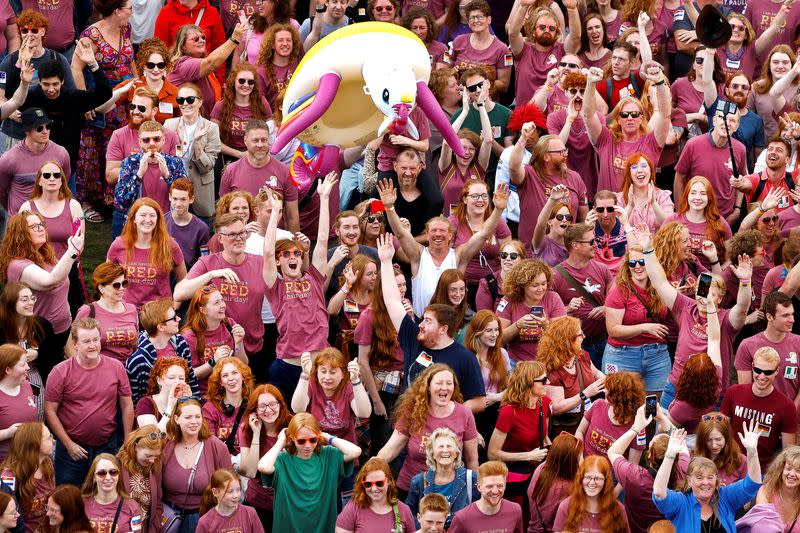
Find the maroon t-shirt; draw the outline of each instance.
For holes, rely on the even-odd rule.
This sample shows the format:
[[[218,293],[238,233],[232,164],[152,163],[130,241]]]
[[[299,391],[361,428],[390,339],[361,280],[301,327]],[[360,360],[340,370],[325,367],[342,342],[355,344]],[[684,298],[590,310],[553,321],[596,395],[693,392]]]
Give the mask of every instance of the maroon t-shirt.
[[[362,508],[356,505],[354,501],[349,501],[339,515],[336,521],[336,527],[349,531],[365,533],[373,531],[395,531],[395,517],[392,509],[387,513],[379,514],[368,508]],[[402,533],[411,533],[417,531],[411,509],[401,501],[397,502],[401,523]]]
[[[95,317],[99,324],[101,339],[101,354],[115,358],[124,364],[137,347],[139,330],[139,319],[136,307],[132,303],[123,302],[124,312],[116,313],[107,311],[96,302],[93,304]],[[90,305],[84,305],[76,312],[76,319],[91,316]]]
[[[511,232],[506,222],[501,219],[491,237],[484,242],[478,253],[471,258],[466,267],[465,273],[466,283],[479,283],[486,275],[500,269],[499,256],[500,242],[511,237]],[[454,226],[456,233],[454,247],[457,248],[468,241],[474,234],[469,224],[460,222],[455,215],[451,215],[448,219]]]
[[[612,444],[631,428],[631,424],[615,425],[609,417],[610,404],[604,399],[597,399],[591,406],[584,416],[589,424],[584,435],[584,456],[595,455],[600,455],[607,458],[607,453]],[[637,444],[634,440],[627,449],[643,450],[645,446]]]
[[[689,232],[690,242],[690,250],[695,257],[697,262],[703,266],[706,270],[710,270],[711,266],[710,262],[702,253],[702,245],[705,240],[708,240],[707,231],[708,223],[704,221],[699,223],[693,222],[689,220],[685,212],[681,213],[674,213],[670,215],[665,219],[664,224],[675,222],[679,222],[685,226]],[[726,241],[732,237],[732,233],[728,223],[724,218],[720,218],[720,222],[722,226],[723,236],[723,240]]]
[[[473,533],[477,532],[496,533],[523,533],[523,521],[522,510],[519,504],[503,499],[502,498],[499,511],[492,515],[485,515],[478,507],[477,502],[472,503],[454,514],[448,533]]]
[[[67,299],[69,290],[69,278],[67,277],[56,287],[48,291],[43,291],[32,289],[32,294],[38,298],[34,305],[34,311],[36,315],[46,319],[52,324],[55,333],[62,333],[68,330],[71,324],[71,315]],[[12,259],[7,268],[7,276],[8,282],[21,282],[24,270],[35,263],[26,259]],[[51,273],[55,265],[45,264],[43,269]]]
[[[647,156],[653,161],[658,161],[661,155],[662,147],[658,145],[653,131],[632,142],[627,142],[623,140],[617,141],[607,127],[603,126],[601,132],[594,145],[599,157],[600,165],[597,186],[597,190],[604,190],[617,191],[621,190],[622,178],[625,162],[629,156],[636,152],[640,152]]]
[[[591,145],[582,116],[578,116],[572,123],[566,145],[569,147],[567,162],[568,167],[579,175],[585,183],[588,197],[593,198],[597,190],[599,163],[597,153]],[[566,122],[567,113],[565,109],[547,112],[547,130],[550,135],[559,135]],[[605,123],[605,116],[598,112],[597,116],[601,123]]]
[[[491,44],[487,48],[480,50],[473,47],[470,40],[473,34],[458,35],[452,42],[450,54],[452,66],[457,70],[462,72],[468,68],[477,67],[482,67],[492,73],[493,79],[498,79],[500,72],[508,70],[513,66],[513,57],[507,45],[493,35]]]
[[[800,391],[800,381],[798,377],[798,352],[800,352],[800,336],[792,333],[787,333],[783,340],[777,343],[769,340],[763,331],[753,336],[744,339],[738,347],[735,358],[734,366],[737,371],[751,372],[754,354],[759,348],[768,347],[775,349],[780,356],[781,361],[773,383],[774,387],[790,400],[794,401]]]
[[[99,532],[104,531],[111,532],[119,503],[119,498],[113,502],[106,504],[98,503],[95,498],[91,497],[83,497],[84,506],[88,517],[92,525],[93,531]],[[129,533],[141,531],[142,521],[141,511],[137,502],[131,499],[124,499],[116,523],[114,533]]]
[[[355,415],[351,409],[351,403],[354,398],[353,387],[346,374],[343,378],[347,381],[339,394],[333,397],[327,397],[319,384],[312,380],[308,382],[309,405],[307,411],[317,419],[323,431],[351,442],[356,442],[355,427]]]
[[[373,338],[373,310],[369,307],[362,312],[357,325],[354,331],[354,343],[360,346],[371,346]],[[387,368],[379,369],[386,371],[404,370],[404,353],[398,342],[396,344],[395,356],[392,365]]]
[[[600,306],[605,305],[606,295],[613,283],[614,277],[607,266],[595,260],[590,260],[586,267],[580,270],[573,267],[566,261],[562,262],[559,266],[564,268],[583,288],[586,292],[592,295]],[[604,315],[594,319],[587,318],[594,307],[585,297],[582,305],[570,315],[581,320],[583,332],[589,338],[605,333],[605,320]],[[558,270],[553,269],[553,289],[561,298],[566,307],[574,297],[583,297],[568,280],[564,278]]]
[[[8,428],[16,423],[33,422],[38,420],[38,412],[32,388],[28,381],[22,381],[19,392],[14,396],[9,395],[0,389],[0,428]],[[0,440],[0,463],[6,456],[12,439]]]
[[[606,309],[625,310],[621,325],[635,325],[650,322],[665,323],[667,312],[665,307],[658,316],[649,317],[647,309],[641,301],[645,301],[652,310],[646,290],[632,284],[632,289],[638,293],[638,298],[627,288],[621,288],[617,283],[610,288],[605,300]],[[663,343],[664,339],[646,333],[630,338],[617,340],[609,335],[608,344],[614,347],[631,346],[641,346],[646,344]]]
[[[245,492],[245,502],[259,509],[272,510],[274,498],[274,490],[271,488],[266,488],[259,482],[252,482],[247,484]],[[266,436],[266,432],[262,430],[258,448],[256,452],[260,458],[270,450],[277,440],[277,437]],[[244,426],[240,424],[238,440],[240,444],[240,448],[252,448],[252,439],[248,439],[244,432]]]
[[[125,275],[128,285],[123,297],[124,301],[134,305],[139,311],[145,303],[155,300],[172,297],[172,291],[170,285],[170,277],[171,271],[163,271],[159,269],[150,262],[150,249],[144,249],[134,246],[132,258],[128,261],[127,252],[122,237],[117,237],[112,243],[107,253],[107,260],[119,264],[125,268]],[[170,241],[173,269],[184,262],[182,251],[176,241],[170,237]]]
[[[267,186],[283,194],[285,202],[298,201],[298,195],[297,188],[292,185],[288,167],[273,157],[262,167],[253,167],[248,158],[244,157],[226,167],[220,186],[219,197],[231,191],[242,190],[248,192],[254,196],[258,194],[261,187]]]
[[[515,93],[517,102],[528,102],[533,96],[538,88],[542,86],[545,82],[549,71],[558,66],[560,59],[566,54],[562,43],[556,43],[550,50],[540,51],[531,44],[526,42],[519,54],[515,55],[516,83]]]
[[[538,349],[538,344],[542,334],[542,328],[536,324],[533,328],[521,328],[518,333],[506,346],[510,357],[517,361],[535,360]],[[513,323],[531,312],[531,308],[523,302],[512,302],[503,296],[497,307],[497,316]],[[557,294],[552,291],[547,291],[539,305],[544,308],[543,318],[550,320],[566,315],[566,308]]]
[[[237,413],[239,408],[234,409],[230,416],[220,411],[211,401],[206,401],[202,408],[202,414],[212,435],[216,436],[220,440],[225,443],[230,435],[235,422]],[[239,453],[240,446],[238,441],[239,433],[237,428],[237,433],[234,437],[233,447],[234,449],[234,455]],[[246,419],[243,417],[239,424],[246,423]]]
[[[225,325],[221,323],[217,328],[206,332],[205,341],[205,348],[202,354],[198,353],[197,348],[197,338],[195,332],[190,329],[185,330],[181,333],[189,346],[191,354],[191,364],[194,369],[206,363],[213,358],[216,351],[220,346],[227,346],[232,349],[235,347],[231,333]],[[198,379],[200,388],[201,396],[204,397],[207,390],[207,378],[203,379]],[[236,323],[230,321],[231,326]]]
[[[106,159],[110,161],[122,161],[127,157],[141,152],[141,148],[139,144],[139,132],[127,125],[114,131],[111,136],[106,152]],[[176,155],[176,149],[180,142],[176,132],[168,129],[164,129],[164,143],[161,154]]]
[[[47,481],[43,475],[41,479],[36,479],[30,509],[23,512],[26,533],[33,533],[40,530],[40,526],[47,520],[46,513],[46,505],[49,495],[55,488],[55,481]],[[17,479],[14,473],[11,469],[3,469],[0,475],[5,483],[14,485],[18,491],[20,481]]]
[[[230,147],[242,151],[246,151],[246,146],[244,140],[246,126],[248,121],[254,117],[254,113],[249,104],[246,106],[233,105],[230,121],[228,137],[226,144]],[[211,120],[219,123],[222,118],[222,101],[217,101],[210,115]],[[272,111],[269,103],[266,99],[262,97],[262,102],[266,108],[267,114],[265,121],[272,118]]]
[[[393,170],[393,163],[403,146],[392,144],[390,140],[390,133],[384,135],[377,158],[377,168],[381,171],[389,171]],[[429,121],[427,117],[420,107],[416,106],[411,112],[408,117],[409,122],[413,122],[417,129],[420,141],[430,138],[431,134]]]
[[[61,49],[69,47],[75,42],[75,28],[73,20],[74,12],[74,1],[70,0],[22,0],[22,8],[33,10],[43,15],[47,18],[49,23],[46,38],[44,43],[45,47],[52,49]]]
[[[581,533],[600,533],[603,531],[600,521],[601,517],[599,513],[594,513],[586,511],[578,527],[577,531]],[[568,510],[571,496],[560,503],[553,526],[555,531],[564,531],[568,514]],[[629,530],[624,505],[618,501],[616,503],[619,507],[625,524],[624,525],[626,530]]]
[[[216,507],[211,508],[207,513],[200,517],[195,532],[198,533],[264,533],[264,529],[256,510],[248,505],[240,504],[231,516],[224,516],[218,513]],[[252,481],[248,484],[257,484],[257,481]]]
[[[591,383],[595,381],[590,357],[587,351],[582,350],[576,361],[577,365],[573,368],[578,370],[573,373],[569,372],[566,367],[561,367],[551,370],[548,375],[549,386],[562,388],[564,398],[570,398],[577,395]],[[582,402],[567,413],[581,413]],[[576,373],[580,371],[580,376]]]
[[[512,453],[525,452],[541,447],[542,442],[547,436],[548,420],[552,413],[551,400],[545,395],[534,409],[526,407],[517,407],[510,405],[503,405],[500,409],[496,424],[496,428],[507,435],[502,447],[503,451]],[[542,417],[543,435],[539,433],[539,423],[540,413]]]

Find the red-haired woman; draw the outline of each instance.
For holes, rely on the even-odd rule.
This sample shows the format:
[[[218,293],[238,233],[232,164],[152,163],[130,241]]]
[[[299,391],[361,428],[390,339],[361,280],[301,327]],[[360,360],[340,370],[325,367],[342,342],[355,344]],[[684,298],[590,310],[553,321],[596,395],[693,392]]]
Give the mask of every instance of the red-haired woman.
[[[567,226],[576,221],[571,207],[567,202],[569,193],[565,186],[557,185],[551,189],[547,200],[538,215],[530,243],[525,244],[532,253],[533,257],[538,259],[553,267],[566,260],[568,254],[564,239]]]
[[[208,388],[202,412],[211,433],[225,443],[232,456],[232,462],[238,470],[239,460],[239,428],[246,423],[244,416],[247,406],[247,401],[254,386],[252,373],[246,363],[232,357],[228,357],[222,360],[214,369],[208,380]]]
[[[189,533],[194,531],[199,517],[199,507],[202,495],[214,472],[221,468],[231,468],[231,457],[224,443],[212,435],[202,415],[200,402],[192,397],[183,397],[178,400],[167,426],[167,441],[164,447],[162,463],[162,474],[163,502],[183,517],[177,533]]]
[[[495,425],[499,411],[498,405],[501,400],[506,389],[511,371],[511,364],[507,353],[502,347],[502,333],[499,319],[492,311],[485,309],[476,313],[472,318],[468,326],[464,342],[465,346],[476,355],[480,366],[486,392],[485,401],[485,408],[483,412],[476,414],[476,425],[485,442],[489,441]]]
[[[124,533],[140,532],[142,516],[139,504],[128,496],[123,478],[121,474],[121,462],[117,457],[108,453],[101,453],[95,457],[90,466],[81,489],[84,506],[94,531],[104,531]]]
[[[292,416],[282,395],[276,387],[270,384],[263,384],[256,387],[250,395],[239,432],[240,460],[239,473],[254,480],[247,484],[244,500],[247,504],[255,508],[262,523],[268,532],[272,531],[274,492],[262,486],[258,479],[258,462],[265,453],[274,446],[279,434],[288,424]]]
[[[34,305],[34,312],[51,323],[55,332],[54,345],[60,348],[66,344],[72,319],[67,301],[69,288],[68,276],[73,264],[84,247],[84,234],[82,229],[67,239],[67,250],[57,259],[50,242],[43,215],[24,210],[9,218],[4,237],[0,245],[0,283],[21,282],[29,286],[37,299]],[[45,382],[50,369],[42,367],[40,372]]]
[[[262,44],[268,32],[277,26],[287,25],[299,31],[300,25],[294,18],[294,7],[292,3],[281,0],[264,0],[255,3],[256,7],[255,11],[249,18],[250,27],[247,31],[244,39],[233,56],[233,66],[237,65],[239,61],[245,60],[256,66]]]
[[[747,474],[747,457],[741,453],[740,447],[735,438],[729,418],[718,412],[712,412],[701,416],[700,422],[697,427],[694,452],[694,456],[703,457],[713,461],[717,468],[717,473],[723,485],[730,485],[744,478]]]
[[[475,305],[477,310],[487,310],[494,311],[500,300],[504,295],[502,288],[504,276],[511,270],[511,268],[523,260],[526,256],[525,245],[520,241],[515,239],[507,242],[500,248],[498,256],[500,268],[489,274],[481,278],[475,298]]]
[[[207,285],[197,290],[189,304],[185,324],[181,331],[191,351],[192,366],[199,382],[201,394],[205,395],[207,388],[207,382],[217,363],[225,357],[231,356],[247,363],[248,358],[243,347],[244,329],[226,316],[226,303],[219,289],[213,285]]]
[[[242,484],[240,476],[232,470],[226,469],[219,469],[213,473],[201,500],[199,512],[201,516],[197,524],[196,532],[205,533],[216,533],[222,531],[236,531],[242,533],[264,533],[264,528],[255,509],[250,506],[241,504]]]
[[[682,223],[689,231],[691,252],[695,255],[706,270],[712,270],[712,267],[726,262],[725,243],[732,235],[728,222],[721,216],[717,207],[716,196],[710,181],[703,176],[695,176],[687,182],[677,211],[665,220],[665,224],[676,221]],[[717,254],[716,260],[706,257],[707,251],[706,241],[710,241],[715,245]]]
[[[372,258],[363,254],[356,254],[344,268],[343,275],[340,279],[341,290],[337,291],[328,303],[327,310],[330,315],[337,318],[341,333],[350,333],[354,331],[361,315],[369,306],[376,283],[378,272],[378,263]]]
[[[260,90],[271,107],[275,107],[277,99],[285,89],[303,54],[303,44],[297,29],[288,24],[275,24],[267,30],[261,43],[256,62],[251,59],[253,63],[258,65],[257,70]],[[268,4],[272,0],[265,0],[262,5]]]
[[[553,527],[554,531],[602,531],[606,533],[626,533],[630,531],[623,505],[614,497],[614,482],[610,465],[605,457],[593,455],[585,458],[577,471],[570,496],[559,505]]]
[[[288,427],[279,432],[275,445],[259,460],[258,471],[264,475],[263,482],[266,487],[275,489],[273,531],[302,531],[312,533],[329,533],[335,526],[337,515],[336,495],[339,484],[346,477],[352,475],[352,464],[361,454],[361,449],[355,444],[323,432],[313,415],[306,413],[297,413],[291,420]]]
[[[222,149],[223,161],[228,162],[237,160],[244,156],[247,149],[244,142],[246,124],[250,119],[267,120],[272,117],[271,107],[256,85],[257,79],[257,72],[255,67],[247,62],[239,62],[231,71],[228,76],[223,93],[223,98],[215,103],[210,115],[210,120],[219,126]]]
[[[462,190],[466,182],[472,180],[485,180],[487,168],[492,151],[493,136],[490,121],[484,105],[479,106],[481,125],[481,135],[477,134],[471,130],[462,128],[468,113],[460,113],[453,123],[453,128],[457,135],[465,153],[464,157],[456,156],[445,140],[442,145],[440,157],[438,163],[439,185],[444,201],[444,213],[446,217],[454,213],[453,206],[457,206],[464,199]],[[463,90],[462,103],[464,109],[468,109],[470,104],[469,91]],[[487,207],[489,203],[488,193],[482,203],[482,207]]]
[[[655,233],[658,229],[674,211],[674,204],[671,198],[671,191],[660,189],[656,185],[656,169],[652,160],[646,155],[636,152],[628,157],[625,162],[622,178],[621,192],[616,193],[617,203],[625,208],[627,219],[630,225],[635,227],[639,224],[646,224],[652,233]]]
[[[355,427],[356,418],[368,418],[371,413],[371,405],[360,375],[358,361],[348,361],[340,351],[334,348],[326,348],[318,353],[313,362],[310,354],[306,353],[301,356],[302,373],[291,402],[292,410],[296,412],[307,412],[313,415],[323,430],[335,436],[340,437],[350,442],[356,442]]]
[[[16,344],[1,344],[0,349],[0,462],[6,457],[13,436],[22,423],[36,421],[38,417],[38,412],[34,399],[34,393],[30,383],[28,382],[26,373],[29,369],[26,350]]]
[[[527,492],[531,518],[529,533],[544,533],[552,530],[559,504],[568,497],[582,458],[583,443],[572,435],[565,433],[560,433],[553,441],[548,451],[546,460],[536,468],[531,479]]]
[[[58,487],[50,494],[46,501],[47,520],[38,531],[42,533],[92,533],[96,530],[86,513],[80,490],[75,486],[67,484]]]
[[[472,317],[473,313],[468,304],[467,299],[466,281],[464,273],[457,269],[448,269],[443,271],[440,277],[430,304],[441,304],[450,306],[455,310],[457,322],[454,332],[453,338],[456,342],[463,343],[464,338],[467,326]]]
[[[140,310],[145,303],[162,298],[169,298],[173,295],[170,286],[170,274],[174,275],[179,283],[187,274],[180,245],[168,234],[161,209],[155,201],[149,198],[139,198],[131,207],[121,235],[112,242],[107,254],[107,260],[121,265],[126,269],[128,286],[125,292],[124,301],[133,304]]]
[[[335,533],[353,533],[357,531],[393,531],[399,533],[410,533],[416,531],[414,518],[410,507],[398,499],[398,491],[389,463],[374,456],[362,466],[355,480],[352,498],[343,509],[336,521]]]
[[[460,190],[457,205],[448,218],[455,228],[455,247],[465,244],[472,236],[481,229],[491,213],[488,185],[480,178],[468,178]],[[487,274],[492,274],[500,268],[499,253],[504,246],[511,241],[511,233],[505,221],[500,220],[491,237],[484,242],[477,254],[473,256],[467,264],[465,272],[467,288],[467,302],[474,308],[479,284]],[[445,206],[449,206],[447,197],[445,195]],[[462,144],[466,147],[466,143],[462,140]]]
[[[151,425],[144,425],[130,432],[124,442],[117,455],[121,466],[121,476],[127,493],[138,503],[142,513],[142,533],[160,533],[162,511],[161,492],[161,461],[164,442],[158,427]]]
[[[27,531],[32,532],[46,523],[45,511],[48,494],[55,488],[54,466],[51,457],[55,447],[53,435],[45,425],[39,422],[28,422],[19,426],[11,443],[8,455],[0,467],[0,474],[4,479],[13,479],[16,486],[15,494],[21,508]]]

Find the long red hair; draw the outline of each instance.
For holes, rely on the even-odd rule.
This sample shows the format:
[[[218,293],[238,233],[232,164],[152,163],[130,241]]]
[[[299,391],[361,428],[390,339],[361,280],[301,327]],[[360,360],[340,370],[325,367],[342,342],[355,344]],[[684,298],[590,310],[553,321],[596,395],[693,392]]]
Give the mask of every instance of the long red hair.
[[[471,320],[466,332],[464,344],[471,351],[475,353],[479,351],[483,344],[480,338],[488,325],[493,321],[497,324],[499,333],[497,341],[494,347],[487,347],[487,359],[489,366],[489,382],[496,387],[497,391],[503,391],[507,385],[509,374],[502,353],[502,327],[498,318],[491,310],[484,309],[477,312]]]
[[[614,483],[611,467],[608,459],[603,456],[589,456],[584,459],[579,468],[575,477],[569,503],[566,522],[563,530],[568,531],[578,531],[582,522],[586,517],[588,500],[583,485],[583,477],[591,470],[595,470],[605,477],[603,489],[598,496],[600,505],[600,524],[602,533],[623,533],[627,531],[627,527],[621,511],[613,492]]]
[[[125,247],[126,253],[126,262],[133,261],[134,247],[137,240],[137,229],[135,223],[135,216],[139,209],[146,206],[155,210],[157,219],[151,242],[149,256],[149,263],[163,273],[171,273],[173,266],[173,260],[171,242],[166,226],[163,213],[158,203],[149,198],[144,197],[136,200],[130,209],[120,237]]]
[[[240,360],[234,357],[226,357],[216,365],[208,379],[208,387],[206,397],[220,412],[224,411],[223,403],[225,398],[226,390],[222,383],[221,375],[227,365],[234,365],[239,372],[242,380],[241,390],[243,401],[247,401],[254,386],[254,382],[252,372],[248,366]]]
[[[22,211],[8,218],[6,231],[0,246],[0,284],[8,281],[7,273],[10,262],[16,259],[26,259],[31,261],[41,268],[45,268],[46,265],[54,265],[57,261],[48,236],[43,246],[37,247],[31,238],[27,220],[28,215],[37,217],[42,224],[46,224],[41,215],[27,211]]]
[[[250,94],[248,107],[253,113],[252,119],[262,120],[266,120],[267,116],[267,110],[258,84],[259,78],[256,68],[246,61],[242,61],[232,68],[227,78],[223,94],[221,114],[219,128],[221,141],[227,144],[230,140],[233,112],[235,107],[236,85],[239,74],[244,71],[251,73],[256,84]]]
[[[694,184],[701,183],[705,188],[708,199],[708,202],[704,210],[704,216],[707,222],[706,229],[706,237],[714,243],[716,247],[720,263],[724,263],[726,259],[725,232],[721,216],[718,209],[716,197],[713,187],[708,179],[702,176],[695,176],[686,183],[684,188],[678,211],[679,214],[685,213],[689,210],[688,199],[689,192]]]
[[[629,191],[632,186],[631,165],[637,163],[640,159],[644,159],[650,168],[650,182],[655,186],[655,176],[656,168],[651,158],[640,152],[636,152],[632,154],[625,160],[622,178],[621,192],[622,198],[622,206],[626,205],[628,198]]]
[[[260,384],[250,394],[245,412],[243,414],[242,420],[249,420],[249,414],[257,413],[259,398],[261,394],[269,394],[273,396],[279,404],[279,414],[274,424],[277,431],[287,427],[292,417],[287,406],[286,401],[278,388],[270,384]],[[249,424],[242,425],[242,432],[246,442],[252,442],[253,435],[253,431]],[[267,428],[262,424],[260,443],[265,443],[267,436]]]
[[[190,301],[184,326],[181,328],[181,332],[191,331],[195,334],[196,340],[195,351],[201,361],[205,351],[207,327],[206,315],[202,311],[208,303],[212,294],[220,291],[215,285],[207,285],[197,290]]]

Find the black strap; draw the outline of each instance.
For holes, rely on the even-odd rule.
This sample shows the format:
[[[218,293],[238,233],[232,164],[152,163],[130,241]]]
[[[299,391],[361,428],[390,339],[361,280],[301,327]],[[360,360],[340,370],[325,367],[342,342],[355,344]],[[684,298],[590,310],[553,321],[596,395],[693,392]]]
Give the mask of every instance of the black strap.
[[[313,198],[316,191],[318,184],[318,180],[313,178],[312,184],[306,194],[303,198],[299,200],[298,205],[298,210],[302,212],[309,203]]]
[[[697,263],[693,260],[686,260],[687,267],[688,267],[693,276],[697,277],[698,273],[698,268]]]
[[[636,289],[632,287],[630,290],[633,294],[640,302],[645,308],[647,318],[652,322],[658,322],[654,317],[651,312],[650,308],[648,304],[641,296]]]
[[[233,426],[231,432],[225,441],[227,447],[230,454],[234,456],[234,446],[233,446],[235,437],[243,415],[247,403],[243,400],[239,407],[235,421]]]
[[[499,290],[498,281],[492,272],[491,274],[486,275],[485,278],[487,282],[488,289],[492,298],[492,302],[496,301],[499,295]]]
[[[610,109],[614,106],[611,105],[614,80],[613,76],[611,76],[605,80],[606,86],[606,90],[605,99]],[[632,71],[629,75],[629,85],[631,85],[637,98],[641,97],[641,93],[637,77]]]
[[[767,180],[763,180],[759,179],[759,181],[751,197],[753,201],[757,201],[764,189],[766,185]],[[790,191],[794,190],[795,184],[793,179],[790,173],[786,172],[784,177],[784,181]]]
[[[95,309],[95,303],[90,303],[89,306],[89,318],[95,319],[95,314],[96,316]]]
[[[539,403],[539,409],[540,407],[538,419],[539,439],[539,448],[542,449],[544,448],[544,412],[543,414],[544,407],[543,402],[540,398]]]
[[[120,495],[120,500],[116,510],[116,512],[110,531],[110,533],[116,533],[117,525],[118,521],[124,501],[123,497],[121,496]]]
[[[584,298],[594,307],[600,307],[601,305],[597,299],[590,293],[564,268],[563,264],[559,264],[553,268],[561,274],[564,279]]]

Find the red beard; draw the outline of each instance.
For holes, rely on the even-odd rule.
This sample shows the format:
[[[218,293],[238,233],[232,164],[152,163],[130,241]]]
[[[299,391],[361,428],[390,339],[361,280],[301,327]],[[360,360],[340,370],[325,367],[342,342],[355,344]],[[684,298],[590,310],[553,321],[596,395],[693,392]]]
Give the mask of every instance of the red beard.
[[[549,34],[545,34],[535,35],[534,38],[535,42],[540,45],[544,47],[551,47],[556,43],[556,39],[555,35],[547,33]]]

